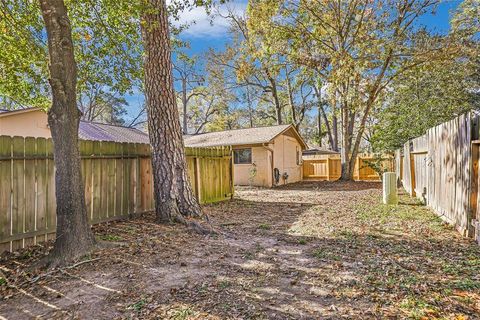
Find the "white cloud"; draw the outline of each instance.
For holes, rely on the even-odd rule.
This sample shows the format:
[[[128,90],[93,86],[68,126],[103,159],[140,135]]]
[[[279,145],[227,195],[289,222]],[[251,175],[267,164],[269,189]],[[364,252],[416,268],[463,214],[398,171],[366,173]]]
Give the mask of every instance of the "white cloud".
[[[187,24],[189,25],[188,29],[184,30],[182,34],[189,37],[200,38],[219,38],[224,37],[229,28],[229,21],[223,17],[228,11],[232,11],[237,14],[243,15],[245,11],[247,3],[245,2],[233,2],[233,1],[213,9],[211,15],[208,15],[203,7],[195,7],[190,10],[188,9],[183,12],[179,13],[179,21],[175,21],[174,24],[177,25]]]

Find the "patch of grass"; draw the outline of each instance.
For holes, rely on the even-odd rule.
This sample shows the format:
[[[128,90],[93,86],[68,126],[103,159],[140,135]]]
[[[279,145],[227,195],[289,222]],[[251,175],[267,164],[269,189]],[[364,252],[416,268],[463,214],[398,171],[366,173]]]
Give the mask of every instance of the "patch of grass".
[[[100,239],[106,241],[111,241],[116,242],[114,241],[119,241],[123,240],[123,238],[119,236],[110,234],[106,234],[108,235],[102,235],[101,234]]]
[[[343,230],[339,232],[338,231],[338,236],[339,234],[342,238],[343,237],[348,240],[352,240],[356,237],[356,233],[350,230]]]
[[[464,291],[480,289],[480,281],[471,279],[469,278],[465,278],[463,279],[454,281],[450,284],[453,289],[466,290]]]
[[[127,309],[137,311],[135,312],[140,312],[146,304],[147,303],[145,299],[142,298],[142,299],[134,303],[129,305],[127,308]]]
[[[255,254],[249,251],[247,251],[243,256],[243,258],[247,260],[251,260],[255,258]]]
[[[409,197],[408,195],[400,195],[398,205],[384,205],[380,196],[376,195],[356,205],[355,208],[356,215],[359,220],[370,225],[376,225],[383,229],[397,230],[395,229],[405,230],[406,223],[411,226],[427,228],[430,232],[441,233],[445,232],[445,223],[428,208],[423,205],[418,199]]]
[[[332,260],[336,261],[340,261],[341,259],[341,257],[326,251],[322,249],[317,249],[313,251],[312,256],[318,259]]]
[[[195,314],[194,310],[193,310],[189,307],[183,307],[179,309],[174,311],[171,317],[171,319],[176,320],[185,320],[189,318],[194,316]]]
[[[219,288],[221,288],[223,290],[231,286],[232,285],[231,282],[228,281],[228,280],[224,280],[222,281],[218,284]]]
[[[1,277],[0,278],[0,286],[6,285],[7,284],[7,280],[5,278]]]
[[[307,240],[303,238],[298,240],[298,244],[302,245],[306,245],[307,244]]]
[[[229,303],[223,303],[222,305],[221,303],[221,308],[225,311],[230,311],[232,307],[231,306]]]
[[[264,223],[262,225],[261,223],[258,227],[258,229],[266,230],[270,230],[271,228],[272,227],[268,224]]]
[[[28,250],[24,252],[23,252],[20,257],[22,259],[27,259],[31,257],[32,256],[32,252]]]
[[[425,301],[421,299],[417,298],[413,296],[409,296],[402,300],[400,304],[400,308],[407,314],[408,314],[408,318],[415,319],[435,319],[438,312],[434,306],[432,306]]]

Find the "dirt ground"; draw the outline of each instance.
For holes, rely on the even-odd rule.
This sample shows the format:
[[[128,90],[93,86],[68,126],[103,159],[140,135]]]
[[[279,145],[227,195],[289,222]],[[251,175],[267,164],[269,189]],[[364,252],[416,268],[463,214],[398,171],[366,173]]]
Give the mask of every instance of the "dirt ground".
[[[60,270],[28,272],[28,266],[43,256],[48,248],[39,246],[13,254],[4,254],[0,261],[0,319],[291,319],[480,319],[480,247],[470,240],[464,239],[418,202],[403,195],[398,206],[381,205],[381,192],[379,183],[304,182],[275,189],[238,188],[234,200],[204,207],[214,225],[222,234],[207,237],[187,232],[183,226],[160,226],[153,223],[153,214],[132,220],[95,226],[97,238],[115,245],[95,252],[80,265]]]

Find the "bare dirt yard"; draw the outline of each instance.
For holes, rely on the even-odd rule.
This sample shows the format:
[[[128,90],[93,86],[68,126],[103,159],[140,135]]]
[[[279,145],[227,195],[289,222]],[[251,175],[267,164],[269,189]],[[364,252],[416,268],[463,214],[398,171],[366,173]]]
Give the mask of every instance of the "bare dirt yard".
[[[181,226],[158,226],[150,214],[135,219],[96,226],[95,231],[99,240],[110,242],[112,246],[97,251],[80,264],[59,270],[30,272],[28,267],[45,254],[48,248],[40,246],[12,254],[4,254],[0,261],[0,319],[311,319],[480,319],[480,247],[470,240],[464,239],[418,202],[402,195],[399,206],[385,206],[381,204],[380,183],[305,182],[275,189],[238,188],[234,200],[207,206],[205,210],[221,234],[206,237],[191,233]]]

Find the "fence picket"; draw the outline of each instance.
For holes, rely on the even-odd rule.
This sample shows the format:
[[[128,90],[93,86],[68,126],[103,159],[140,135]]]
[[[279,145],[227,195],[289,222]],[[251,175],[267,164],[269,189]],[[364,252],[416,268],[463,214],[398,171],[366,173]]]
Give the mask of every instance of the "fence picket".
[[[472,191],[478,192],[476,185],[478,177],[478,171],[475,167],[477,153],[472,154],[472,122],[478,123],[477,115],[466,114],[427,130],[426,134],[406,143],[413,145],[412,152],[414,159],[411,164],[405,162],[403,167],[396,165],[397,175],[403,168],[403,177],[402,182],[405,189],[409,191],[409,181],[405,177],[410,170],[414,170],[417,186],[416,190],[418,198],[420,190],[425,203],[430,207],[443,219],[455,226],[459,232],[466,236],[473,236],[474,232],[471,222],[476,213],[476,203],[477,195],[472,195]],[[406,156],[406,148],[403,149],[404,161]]]
[[[13,250],[32,244],[54,239],[56,223],[55,184],[52,139],[0,136],[0,179],[1,183],[0,194],[0,253],[4,250]],[[150,145],[89,141],[80,141],[79,146],[88,218],[92,224],[123,217],[136,213],[154,209],[153,188],[153,177],[151,168]],[[186,148],[188,174],[193,187],[201,203],[206,203],[230,198],[233,192],[231,148]]]

